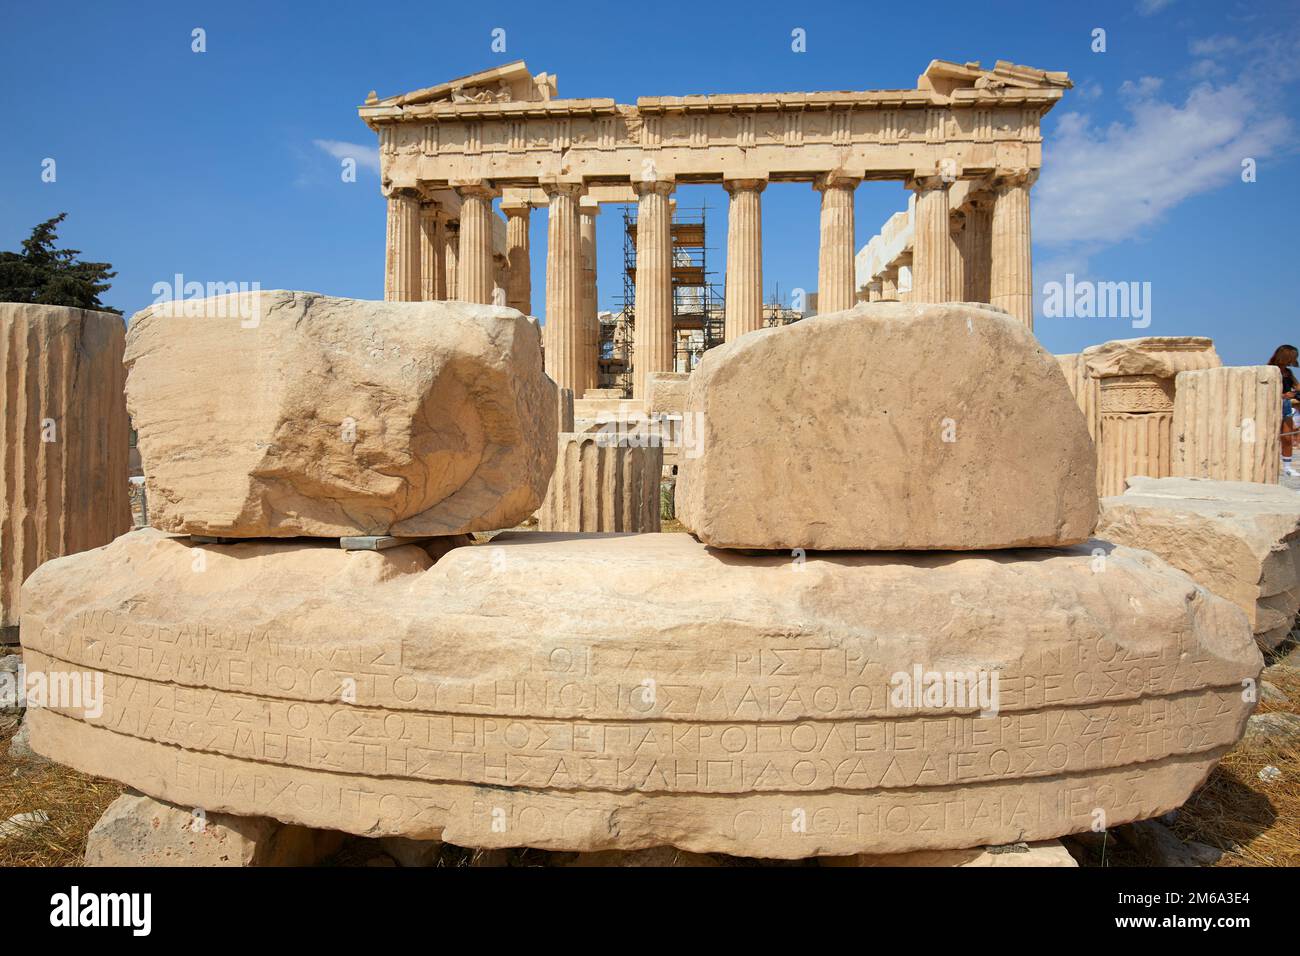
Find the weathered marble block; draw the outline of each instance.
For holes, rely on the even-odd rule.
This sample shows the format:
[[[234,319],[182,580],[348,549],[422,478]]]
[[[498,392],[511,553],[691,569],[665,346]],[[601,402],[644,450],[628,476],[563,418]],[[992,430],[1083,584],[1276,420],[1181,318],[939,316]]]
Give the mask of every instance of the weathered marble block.
[[[718,547],[768,549],[988,549],[1077,543],[1089,537],[1096,519],[1095,454],[1085,422],[1054,357],[1045,352],[1026,328],[1005,313],[967,304],[915,305],[880,302],[778,328],[763,329],[709,351],[692,374],[686,414],[693,417],[698,434],[693,451],[679,462],[676,502],[677,518],[704,542]]]
[[[1280,474],[1281,372],[1274,366],[1245,366],[1180,372],[1176,377],[1176,393],[1173,417],[1173,473],[1177,476],[1232,481],[1277,483]]]
[[[561,433],[558,437],[558,450],[555,470],[538,514],[538,530],[576,532],[657,532],[660,528],[660,487],[663,459],[662,447],[647,443],[620,443],[600,434]]]
[[[1051,839],[1094,826],[1099,810],[1110,825],[1156,816],[1180,805],[1241,733],[1252,704],[1243,701],[1242,681],[1257,677],[1262,662],[1243,612],[1149,553],[1099,545],[990,554],[840,554],[792,559],[717,552],[683,534],[587,535],[509,534],[432,559],[416,546],[364,553],[295,541],[206,545],[143,528],[102,549],[49,562],[24,585],[23,639],[28,668],[103,672],[103,709],[32,708],[32,747],[42,754],[183,806],[367,835],[443,840],[466,846],[618,851],[670,846],[690,852],[788,858],[959,848]],[[938,675],[984,674],[997,699],[899,697],[916,669]]]
[[[156,305],[132,318],[127,344],[127,394],[147,477],[150,524],[162,530],[225,537],[274,537],[390,534],[400,536],[441,535],[514,526],[539,506],[554,464],[557,409],[557,387],[543,372],[536,325],[515,310],[457,302],[370,302],[275,290]]]
[[[0,498],[0,644],[17,641],[20,584],[41,562],[69,553],[99,547],[132,527],[127,479],[129,425],[123,393],[124,322],[120,315],[61,306],[0,302],[0,409],[4,430],[0,448],[0,473],[4,480]]]
[[[1290,630],[1300,604],[1300,495],[1289,489],[1270,484],[1186,478],[1132,477],[1124,494],[1103,499],[1097,537],[1154,553],[1184,571],[1209,590],[1232,601],[1247,614],[1253,632],[1266,650],[1277,646]]]

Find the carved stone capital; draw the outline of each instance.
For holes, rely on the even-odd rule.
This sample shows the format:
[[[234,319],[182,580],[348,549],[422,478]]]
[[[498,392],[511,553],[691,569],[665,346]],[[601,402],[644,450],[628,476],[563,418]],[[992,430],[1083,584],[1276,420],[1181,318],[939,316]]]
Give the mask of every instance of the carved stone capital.
[[[558,196],[567,196],[578,202],[585,191],[585,186],[580,178],[550,175],[539,178],[539,185],[549,199]]]
[[[729,194],[738,191],[747,191],[762,192],[768,183],[766,178],[751,178],[724,178],[723,183],[724,188]]]
[[[653,194],[667,196],[671,194],[675,188],[675,179],[670,176],[647,180],[634,180],[631,185],[638,196]]]
[[[1037,180],[1039,173],[1038,169],[1021,169],[996,170],[990,178],[992,188],[997,191],[1015,187],[1028,187],[1033,185]]]
[[[851,174],[843,170],[834,170],[815,177],[812,183],[813,188],[819,192],[823,192],[828,189],[855,189],[862,180],[861,176]]]
[[[449,184],[462,199],[473,197],[482,198],[490,201],[500,195],[500,190],[493,185],[489,180],[452,180]]]

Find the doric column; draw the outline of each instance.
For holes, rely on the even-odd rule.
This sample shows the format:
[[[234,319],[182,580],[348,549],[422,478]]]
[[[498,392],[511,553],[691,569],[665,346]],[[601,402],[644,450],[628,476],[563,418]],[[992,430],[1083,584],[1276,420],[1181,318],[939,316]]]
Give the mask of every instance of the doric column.
[[[445,240],[445,216],[437,202],[425,202],[421,206],[420,259],[421,289],[420,299],[424,301],[442,300],[446,298],[446,263],[444,246]]]
[[[963,230],[964,286],[963,294],[965,301],[990,303],[992,198],[986,195],[972,195],[963,209],[965,216],[965,225]]]
[[[488,182],[481,181],[453,183],[461,199],[459,252],[457,269],[458,275],[458,299],[468,302],[487,304],[492,303],[495,269],[493,257],[493,223],[492,200],[497,193]]]
[[[530,206],[526,203],[503,203],[501,208],[507,217],[507,305],[527,315],[532,314],[531,293],[531,277],[529,251]]]
[[[445,292],[445,299],[456,299],[458,295],[458,289],[459,229],[459,223],[453,224],[449,222],[444,228],[444,254],[445,268],[444,272]]]
[[[594,200],[584,198],[580,203],[580,249],[582,286],[581,305],[581,325],[584,350],[583,368],[584,372],[583,390],[598,386],[597,354],[598,350],[596,244],[596,217],[599,213],[599,204]]]
[[[883,276],[882,278],[868,283],[867,290],[868,297],[866,301],[875,302],[882,300]]]
[[[991,304],[1003,308],[1032,330],[1033,326],[1033,285],[1031,260],[1030,189],[1037,176],[1035,169],[997,177],[994,182],[994,198],[991,226]]]
[[[949,221],[948,180],[940,175],[913,178],[907,185],[915,191],[913,257],[911,302],[934,303],[952,301],[950,266],[952,242]]]
[[[819,269],[818,274],[818,312],[823,315],[852,308],[855,301],[855,263],[854,191],[861,178],[831,172],[817,177],[813,185],[821,194]]]
[[[493,289],[491,299],[491,304],[503,306],[507,305],[507,296],[508,276],[507,257],[503,254],[493,254]]]
[[[963,250],[965,226],[965,217],[961,211],[950,212],[949,222],[951,246],[949,252],[949,281],[948,286],[951,301],[964,301],[964,273],[965,267]]]
[[[543,184],[549,200],[546,287],[546,325],[550,332],[546,339],[545,369],[548,375],[562,388],[573,389],[576,397],[581,394],[586,382],[584,339],[582,320],[582,285],[579,202],[582,191],[581,183],[552,181]]]
[[[913,252],[909,250],[899,254],[894,263],[897,276],[896,296],[899,301],[904,302],[914,301],[915,275]]]
[[[421,210],[419,197],[413,190],[393,189],[388,197],[385,289],[384,298],[388,301],[413,301],[419,299],[421,286],[420,261]]]
[[[674,371],[673,301],[671,281],[672,265],[670,195],[674,187],[673,181],[663,179],[632,183],[639,197],[636,231],[636,264],[634,317],[633,398],[646,398],[646,378],[651,372]]]
[[[728,238],[725,291],[725,341],[730,342],[746,333],[763,327],[761,194],[767,183],[763,179],[724,180],[724,186],[730,195],[728,217]]]
[[[880,299],[892,301],[898,299],[898,273],[896,268],[892,268],[882,274],[881,278]]]

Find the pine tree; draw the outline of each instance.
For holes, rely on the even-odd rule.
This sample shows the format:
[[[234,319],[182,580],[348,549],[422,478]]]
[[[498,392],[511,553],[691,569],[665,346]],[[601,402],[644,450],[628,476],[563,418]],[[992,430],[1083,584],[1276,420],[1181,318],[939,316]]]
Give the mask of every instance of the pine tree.
[[[117,276],[110,263],[85,262],[78,260],[79,250],[56,248],[57,226],[67,217],[65,212],[38,225],[22,244],[22,252],[0,251],[0,301],[62,305],[121,314],[120,310],[104,305],[99,298],[112,286],[109,280]]]

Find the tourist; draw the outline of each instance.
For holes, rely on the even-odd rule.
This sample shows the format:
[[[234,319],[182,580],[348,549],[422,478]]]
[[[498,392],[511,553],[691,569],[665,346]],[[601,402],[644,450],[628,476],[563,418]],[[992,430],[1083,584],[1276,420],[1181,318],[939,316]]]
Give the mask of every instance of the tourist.
[[[1292,467],[1292,454],[1293,438],[1298,433],[1293,418],[1293,401],[1297,393],[1297,379],[1292,371],[1300,354],[1295,346],[1283,344],[1276,349],[1268,364],[1279,367],[1282,379],[1282,414],[1281,437],[1282,471],[1285,477],[1300,477],[1300,472]]]

